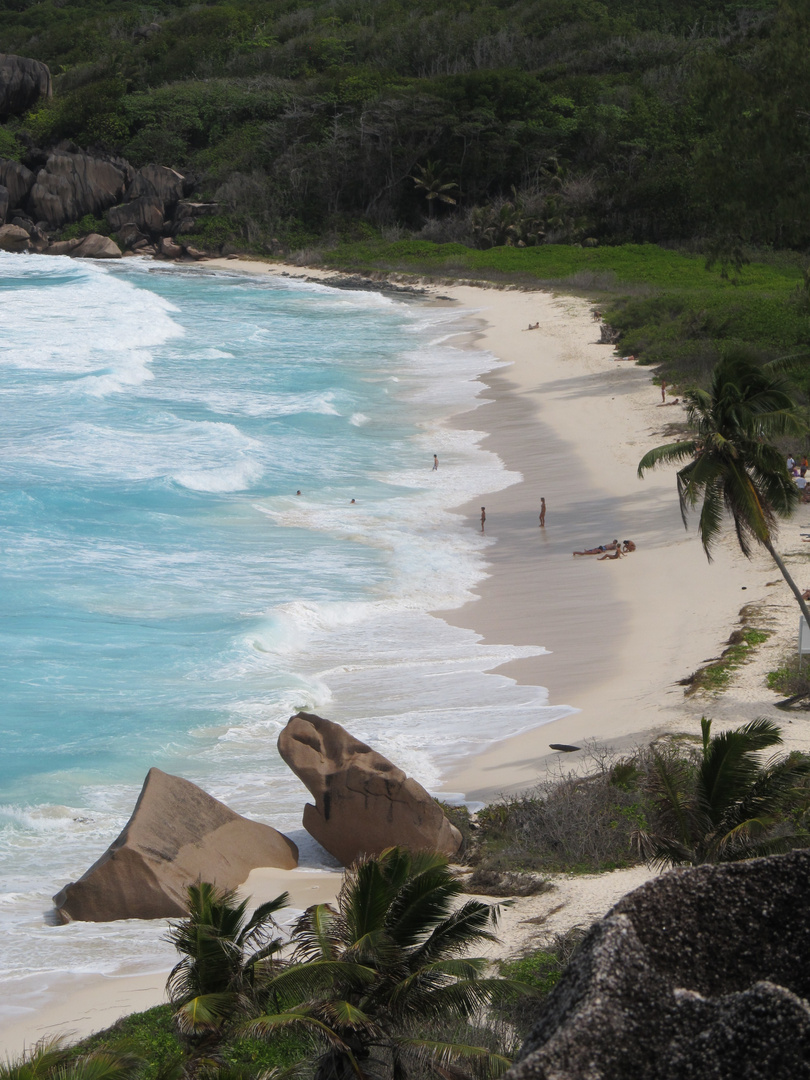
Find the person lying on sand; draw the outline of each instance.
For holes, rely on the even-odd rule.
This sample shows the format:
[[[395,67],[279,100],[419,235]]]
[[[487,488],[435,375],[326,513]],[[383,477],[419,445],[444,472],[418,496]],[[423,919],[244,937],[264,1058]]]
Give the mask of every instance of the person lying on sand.
[[[627,355],[629,356],[614,357],[614,360],[619,361],[635,361],[636,359],[634,355]]]
[[[676,398],[671,401],[658,404],[657,407],[669,407],[673,405],[678,405],[680,399]]]
[[[605,552],[618,549],[620,544],[616,538],[610,544],[602,545],[591,549],[587,549],[583,551],[574,551],[573,556],[599,555]]]
[[[533,324],[529,324],[527,328],[524,329],[531,331],[532,330],[539,329],[539,320],[537,323]]]

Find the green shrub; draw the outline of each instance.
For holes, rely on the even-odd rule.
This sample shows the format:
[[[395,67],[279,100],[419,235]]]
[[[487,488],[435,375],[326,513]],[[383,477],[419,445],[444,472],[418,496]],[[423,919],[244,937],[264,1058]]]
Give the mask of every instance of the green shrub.
[[[16,137],[13,131],[7,127],[0,125],[0,159],[20,161],[23,153],[23,147]]]

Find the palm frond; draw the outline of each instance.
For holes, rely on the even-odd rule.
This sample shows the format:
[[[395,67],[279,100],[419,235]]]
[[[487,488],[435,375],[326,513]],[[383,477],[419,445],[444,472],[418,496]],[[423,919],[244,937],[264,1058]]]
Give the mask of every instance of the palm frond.
[[[234,993],[221,992],[197,996],[177,1006],[174,1014],[175,1022],[183,1035],[196,1034],[218,1028],[233,1014],[238,1000]]]
[[[675,462],[680,462],[695,455],[698,447],[696,440],[686,440],[663,445],[649,451],[643,456],[638,465],[637,474],[640,478],[648,471],[661,464]]]
[[[485,1048],[462,1043],[455,1043],[412,1037],[399,1037],[392,1041],[399,1052],[413,1058],[419,1063],[433,1067],[437,1071],[460,1062],[477,1065],[484,1076],[494,1080],[503,1075],[512,1063],[510,1059],[503,1055],[495,1053]]]

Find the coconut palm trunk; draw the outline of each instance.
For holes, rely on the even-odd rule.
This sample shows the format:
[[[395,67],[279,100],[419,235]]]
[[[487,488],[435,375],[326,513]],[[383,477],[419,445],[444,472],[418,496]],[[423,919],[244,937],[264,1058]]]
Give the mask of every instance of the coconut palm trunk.
[[[781,436],[806,434],[807,426],[782,375],[773,368],[760,368],[740,353],[728,353],[714,369],[709,390],[691,390],[684,394],[692,438],[652,449],[640,460],[638,476],[662,463],[686,462],[677,474],[677,488],[684,525],[688,527],[688,512],[700,506],[698,532],[709,561],[727,515],[732,519],[740,550],[748,559],[758,544],[768,551],[791,590],[810,627],[810,609],[774,545],[779,519],[790,519],[800,501],[800,493],[787,468],[783,453],[766,440]]]
[[[770,554],[779,569],[781,574],[793,593],[809,628],[810,628],[810,611],[802,593],[787,569],[781,557],[774,547],[770,539],[763,541],[763,545]]]

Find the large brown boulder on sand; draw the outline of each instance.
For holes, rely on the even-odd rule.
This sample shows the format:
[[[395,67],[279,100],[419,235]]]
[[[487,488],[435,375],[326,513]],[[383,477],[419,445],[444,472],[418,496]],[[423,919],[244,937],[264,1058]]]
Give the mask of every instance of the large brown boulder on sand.
[[[244,882],[252,869],[259,867],[296,868],[298,860],[297,845],[271,827],[242,817],[192,783],[152,767],[148,773],[131,818],[117,839],[77,882],[70,883],[53,897],[61,921],[111,921],[119,919],[150,919],[182,916],[186,910],[186,888],[201,879],[231,890]]]
[[[344,865],[348,865],[364,854],[377,854],[395,844],[414,850],[430,850],[453,856],[460,847],[461,835],[424,788],[376,751],[352,736],[341,726],[312,714],[300,713],[291,718],[279,737],[278,748],[281,756],[312,793],[316,805],[306,804],[303,816],[303,826],[321,845]]]

